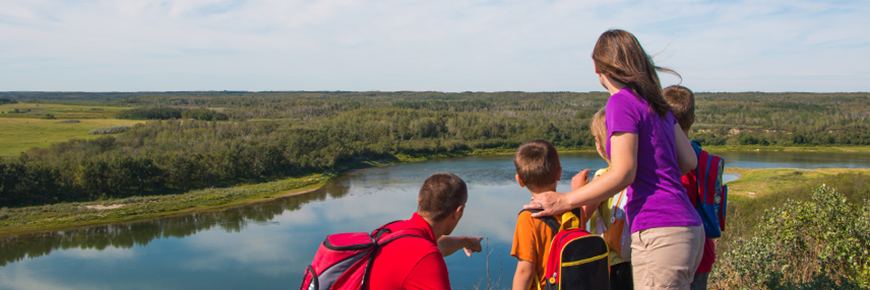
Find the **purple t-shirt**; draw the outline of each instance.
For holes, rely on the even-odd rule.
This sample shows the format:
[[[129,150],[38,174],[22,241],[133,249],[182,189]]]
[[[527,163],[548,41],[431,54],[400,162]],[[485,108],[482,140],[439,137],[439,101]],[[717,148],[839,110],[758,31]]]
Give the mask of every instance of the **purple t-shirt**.
[[[674,125],[678,123],[671,112],[663,119],[651,109],[645,100],[626,87],[610,97],[607,104],[605,120],[608,137],[605,150],[610,158],[611,152],[610,137],[616,132],[636,133],[638,137],[637,168],[635,179],[628,188],[626,211],[632,233],[650,228],[682,226],[699,226],[703,223],[691,204],[682,185],[675,143]]]

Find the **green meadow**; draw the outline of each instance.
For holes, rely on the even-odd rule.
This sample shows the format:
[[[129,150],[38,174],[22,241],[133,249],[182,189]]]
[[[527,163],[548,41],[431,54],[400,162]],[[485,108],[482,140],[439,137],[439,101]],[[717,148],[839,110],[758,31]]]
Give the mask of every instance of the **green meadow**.
[[[93,139],[101,135],[87,135],[89,131],[98,128],[124,125],[131,126],[144,121],[114,119],[114,113],[126,109],[122,107],[70,105],[37,103],[18,103],[0,105],[0,157],[12,157],[31,148],[44,148],[53,143],[67,141],[71,139]],[[49,114],[54,118],[52,119],[44,118]],[[17,108],[20,113],[14,113]]]
[[[0,117],[7,118],[41,118],[48,114],[52,115],[58,119],[101,119],[114,118],[115,113],[129,108],[122,107],[108,106],[71,105],[63,104],[36,102],[20,102],[12,104],[6,104],[0,105]],[[14,113],[17,108],[18,113]]]

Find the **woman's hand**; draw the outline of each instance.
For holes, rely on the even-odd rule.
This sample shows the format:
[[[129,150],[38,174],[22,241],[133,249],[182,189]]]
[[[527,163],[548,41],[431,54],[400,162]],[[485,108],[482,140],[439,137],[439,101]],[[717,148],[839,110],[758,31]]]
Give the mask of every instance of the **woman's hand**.
[[[532,217],[548,216],[563,213],[571,209],[564,195],[557,192],[550,191],[538,194],[532,197],[530,204],[524,206],[525,209],[541,209],[542,211],[537,213],[533,213]]]

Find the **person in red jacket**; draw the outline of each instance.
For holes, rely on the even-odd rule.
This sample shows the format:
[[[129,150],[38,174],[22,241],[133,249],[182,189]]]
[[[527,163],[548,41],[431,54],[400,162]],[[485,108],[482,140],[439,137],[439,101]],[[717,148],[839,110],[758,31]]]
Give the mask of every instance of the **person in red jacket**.
[[[694,96],[692,91],[685,87],[676,85],[665,88],[662,93],[665,99],[671,107],[671,110],[683,130],[687,138],[689,137],[689,131],[695,120],[694,107]],[[694,275],[694,278],[690,286],[691,290],[707,289],[707,281],[716,258],[714,241],[710,238],[705,237],[704,247],[701,261]],[[683,176],[681,180],[687,191],[688,196],[693,205],[697,208],[699,192],[696,173],[694,170]]]
[[[417,211],[410,219],[393,223],[386,227],[394,232],[410,228],[416,229],[421,238],[409,237],[397,239],[382,247],[374,258],[368,288],[381,290],[406,289],[451,289],[447,268],[443,258],[463,248],[468,256],[473,252],[481,252],[481,237],[457,237],[449,236],[462,217],[467,199],[467,186],[462,179],[452,173],[435,173],[425,180],[419,192]]]

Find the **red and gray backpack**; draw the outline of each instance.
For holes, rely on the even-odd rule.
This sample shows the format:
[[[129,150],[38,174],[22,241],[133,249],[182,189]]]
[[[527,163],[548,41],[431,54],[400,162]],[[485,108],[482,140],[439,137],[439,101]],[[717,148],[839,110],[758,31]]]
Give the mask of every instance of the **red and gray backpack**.
[[[706,151],[702,150],[699,143],[692,141],[693,148],[698,158],[696,172],[698,187],[698,200],[696,208],[703,222],[705,233],[708,238],[717,238],[721,236],[721,232],[725,230],[725,224],[728,187],[723,184],[724,162],[724,158],[710,154]]]
[[[385,245],[399,238],[406,237],[417,237],[422,238],[423,234],[420,230],[411,228],[392,232],[387,227],[391,222],[375,230],[371,233],[360,232],[350,233],[341,233],[328,235],[317,251],[311,264],[307,268],[304,274],[300,290],[327,290],[350,289],[365,289],[374,259],[378,250]]]

